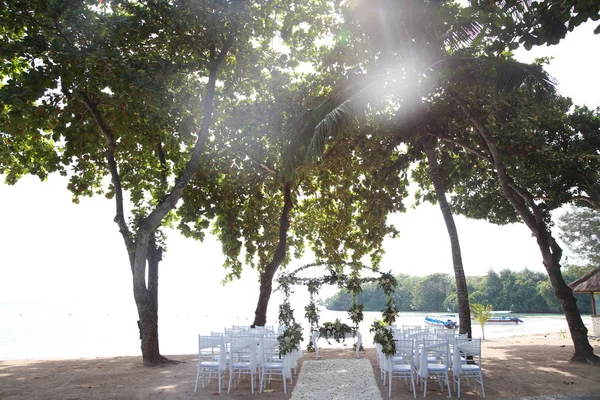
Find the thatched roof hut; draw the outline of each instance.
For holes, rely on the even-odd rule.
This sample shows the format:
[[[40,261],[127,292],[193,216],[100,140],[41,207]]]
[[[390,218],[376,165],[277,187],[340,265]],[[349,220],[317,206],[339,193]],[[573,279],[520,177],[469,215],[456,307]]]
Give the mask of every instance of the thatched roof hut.
[[[595,315],[597,314],[595,304],[594,293],[600,293],[600,267],[593,270],[582,277],[576,280],[569,284],[569,287],[576,293],[591,293],[592,309],[592,314]]]

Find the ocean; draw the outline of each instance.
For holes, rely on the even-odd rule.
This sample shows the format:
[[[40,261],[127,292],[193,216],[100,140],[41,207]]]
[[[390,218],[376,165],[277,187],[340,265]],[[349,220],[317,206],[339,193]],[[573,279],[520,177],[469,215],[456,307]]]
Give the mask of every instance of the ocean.
[[[0,303],[0,360],[27,359],[66,359],[141,355],[136,310],[131,300],[125,303],[91,307],[83,304],[11,303]],[[221,330],[232,325],[249,325],[253,321],[253,303],[242,305],[222,305],[214,311],[214,304],[194,307],[171,309],[164,307],[159,312],[159,336],[160,350],[162,355],[193,354],[197,352],[197,335]],[[562,314],[518,314],[525,323],[511,326],[485,325],[485,338],[489,339],[528,334],[568,334],[568,326]],[[372,336],[369,332],[369,327],[374,320],[382,318],[379,312],[365,312],[364,320],[359,329],[363,337],[363,345],[372,347]],[[425,313],[405,312],[398,315],[397,324],[416,325],[423,324]],[[320,322],[333,321],[337,318],[348,323],[347,312],[320,310]],[[303,305],[297,305],[295,318],[306,327],[305,342],[309,339],[308,321],[303,319]],[[267,324],[276,326],[277,307],[273,299]],[[481,327],[473,320],[473,337],[481,337]],[[334,342],[330,345],[324,340],[319,340],[319,347],[340,346]],[[587,315],[583,317],[585,325],[591,328],[591,317]],[[347,347],[353,344],[353,339],[347,339]]]

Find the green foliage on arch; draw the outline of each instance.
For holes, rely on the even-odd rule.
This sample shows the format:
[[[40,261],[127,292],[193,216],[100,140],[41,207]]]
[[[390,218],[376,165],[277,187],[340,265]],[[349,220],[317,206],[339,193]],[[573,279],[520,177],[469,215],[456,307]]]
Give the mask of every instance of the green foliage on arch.
[[[349,315],[355,332],[364,316],[364,305],[357,303],[357,295],[362,292],[362,285],[372,282],[376,284],[384,293],[387,299],[385,308],[382,312],[382,321],[388,325],[394,324],[397,314],[397,309],[393,295],[398,282],[391,272],[382,272],[375,268],[369,267],[357,262],[326,262],[308,264],[288,273],[282,273],[277,280],[279,289],[284,295],[284,299],[279,308],[279,324],[287,328],[279,338],[280,354],[288,354],[298,347],[303,338],[301,325],[296,322],[289,298],[292,292],[292,285],[306,285],[310,295],[310,302],[305,308],[305,317],[309,320],[311,332],[318,331],[324,327],[319,327],[319,314],[315,302],[315,296],[324,284],[336,285],[341,289],[347,289],[352,295],[352,304],[348,310]],[[326,266],[328,273],[321,277],[311,278],[298,276],[301,272],[313,267],[321,267]],[[361,271],[368,270],[380,274],[379,277],[361,277]],[[350,267],[350,273],[344,273],[344,267]],[[312,348],[311,342],[308,348]]]

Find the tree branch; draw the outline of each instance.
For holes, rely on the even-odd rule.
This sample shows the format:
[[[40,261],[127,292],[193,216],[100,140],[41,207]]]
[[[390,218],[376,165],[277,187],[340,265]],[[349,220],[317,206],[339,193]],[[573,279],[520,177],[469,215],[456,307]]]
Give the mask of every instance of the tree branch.
[[[118,225],[130,257],[130,262],[133,268],[133,258],[135,254],[135,242],[132,238],[132,235],[126,222],[124,217],[123,192],[117,164],[115,158],[116,143],[114,139],[114,135],[112,130],[105,121],[97,106],[98,103],[93,102],[86,93],[82,93],[84,103],[93,116],[95,121],[104,137],[107,144],[107,148],[105,153],[112,182],[114,187],[115,195],[116,214],[114,220]]]

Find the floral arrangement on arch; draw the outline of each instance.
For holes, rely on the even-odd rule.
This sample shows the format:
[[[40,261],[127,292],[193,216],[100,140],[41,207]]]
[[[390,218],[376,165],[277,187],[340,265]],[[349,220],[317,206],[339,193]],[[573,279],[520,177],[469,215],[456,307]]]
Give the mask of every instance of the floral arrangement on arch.
[[[290,325],[288,325],[282,334],[278,336],[279,348],[279,352],[280,356],[291,353],[296,350],[303,339],[302,332],[302,328],[300,324],[295,322]]]
[[[370,332],[375,334],[374,335],[373,341],[381,346],[381,352],[387,356],[393,356],[395,353],[395,341],[392,333],[390,324],[386,323],[385,321],[379,320],[375,320],[375,322],[371,325]]]
[[[330,344],[329,339],[333,339],[339,343],[345,340],[348,334],[349,336],[351,333],[353,338],[356,333],[356,329],[342,322],[338,318],[333,322],[326,322],[318,329],[320,338],[326,338]]]
[[[277,280],[279,284],[278,290],[281,290],[284,295],[284,302],[280,305],[279,316],[279,324],[286,327],[285,332],[279,336],[280,354],[288,354],[297,348],[302,340],[302,328],[295,320],[289,301],[292,285],[302,284],[307,286],[310,296],[310,303],[305,308],[305,316],[309,321],[311,332],[319,331],[320,336],[327,339],[331,338],[339,342],[345,338],[347,334],[354,334],[358,329],[359,324],[364,318],[364,305],[357,302],[357,296],[362,290],[362,285],[366,282],[376,282],[383,291],[387,298],[386,307],[382,312],[383,321],[387,324],[394,323],[397,312],[395,301],[393,295],[397,282],[391,272],[381,273],[375,268],[371,268],[359,263],[338,262],[334,263],[315,263],[305,265],[287,274],[281,274]],[[336,284],[352,293],[352,304],[348,311],[353,327],[343,323],[338,319],[333,322],[327,322],[319,326],[319,315],[314,298],[323,284]],[[329,273],[320,278],[304,278],[296,276],[300,272],[311,267],[324,265],[329,268]],[[382,274],[379,278],[368,277],[360,278],[360,271],[366,269]],[[343,266],[349,266],[353,269],[350,275],[343,274]],[[308,350],[314,350],[310,341],[307,346]]]

